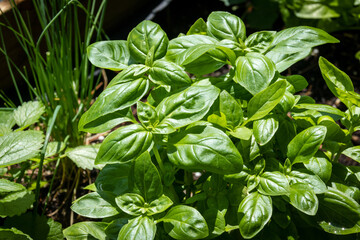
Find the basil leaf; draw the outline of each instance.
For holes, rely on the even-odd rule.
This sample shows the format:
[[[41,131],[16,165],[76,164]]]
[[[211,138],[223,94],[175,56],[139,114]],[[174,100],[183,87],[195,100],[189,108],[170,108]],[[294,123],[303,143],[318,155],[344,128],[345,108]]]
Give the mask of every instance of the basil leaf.
[[[240,172],[242,168],[242,157],[228,136],[220,130],[210,126],[196,125],[186,129],[186,130],[169,136],[168,144],[168,159],[174,164],[182,168],[191,170],[196,169],[201,169],[220,174],[227,174]]]
[[[90,45],[87,49],[88,58],[91,63],[97,67],[117,71],[121,70],[127,67],[131,60],[130,53],[126,41],[122,40],[115,41],[100,41]]]
[[[276,82],[260,92],[259,92],[251,98],[248,104],[248,122],[252,120],[256,120],[260,119],[264,117],[280,102],[282,98],[285,93],[286,86],[286,82],[285,80],[281,80]]]
[[[71,209],[76,213],[83,216],[90,218],[101,218],[110,217],[115,215],[119,213],[118,212],[115,207],[114,207],[108,202],[104,199],[96,192],[92,192],[92,193],[87,194],[78,199],[72,204]]]
[[[244,24],[242,20],[238,17],[234,15],[227,12],[215,11],[210,14],[207,20],[207,33],[211,36],[216,38],[219,40],[227,39],[231,40],[235,42],[245,41],[246,35],[246,29]]]
[[[226,126],[230,128],[231,129],[233,129],[238,126],[243,122],[243,112],[241,106],[227,91],[223,90],[220,94],[220,105],[219,110],[220,108],[220,113],[224,113],[226,120]]]
[[[360,146],[353,146],[355,147],[351,147],[346,149],[341,153],[352,159],[358,162],[360,162]]]
[[[274,51],[270,51],[265,54],[265,56],[269,58],[275,65],[278,72],[282,72],[284,71],[297,62],[303,59],[309,55],[311,55],[310,54],[312,50],[311,48],[305,48],[301,51],[292,53],[286,53]]]
[[[145,152],[139,156],[135,161],[133,166],[132,175],[133,178],[131,184],[133,184],[132,191],[139,194],[144,197],[146,202],[150,202],[160,197],[163,193],[163,188],[160,175],[156,167],[152,162],[149,152]]]
[[[310,48],[327,43],[338,43],[339,41],[324,31],[316,28],[310,27],[305,27],[301,26],[299,27],[294,27],[283,30],[277,33],[274,37],[274,39],[271,44],[270,49],[273,51],[284,53],[293,53],[303,51],[303,49]]]
[[[155,126],[154,133],[168,134],[175,131],[175,129],[182,127],[199,120],[203,118],[209,110],[212,105],[216,99],[219,93],[219,89],[211,85],[206,86],[198,85],[194,85],[181,92],[174,94],[169,97],[165,98],[155,109],[158,114],[159,123]]]
[[[276,32],[274,31],[259,31],[249,35],[245,42],[246,47],[251,51],[263,53],[269,48],[272,41]]]
[[[150,150],[153,145],[153,135],[145,129],[139,124],[132,124],[120,128],[116,130],[107,136],[101,145],[97,156],[95,160],[95,164],[100,164],[115,163],[126,162],[131,160],[137,157],[144,152]]]
[[[138,217],[130,220],[127,224],[122,227],[120,231],[117,239],[120,240],[153,240],[155,237],[156,229],[156,225],[153,220],[145,216],[140,216]]]
[[[313,126],[301,132],[294,137],[291,141],[288,146],[287,155],[290,160],[291,160],[292,164],[300,162],[304,162],[305,163],[309,161],[311,157],[313,157],[318,150],[325,138],[326,132],[326,127],[322,126]]]
[[[313,174],[305,169],[301,169],[297,170],[294,170],[289,173],[290,181],[293,183],[298,183],[296,182],[304,183],[308,184],[313,189],[316,194],[321,194],[325,192],[326,192],[327,189],[325,184],[321,179],[319,176]]]
[[[290,195],[289,193],[290,202],[294,207],[308,215],[312,216],[316,215],[318,209],[319,203],[318,199],[316,195],[312,189],[306,184],[300,183],[295,183],[290,186]]]
[[[79,130],[83,131],[103,125],[106,121],[107,127],[111,127],[115,126],[113,122],[109,122],[115,118],[120,119],[124,121],[130,120],[127,116],[128,110],[124,112],[118,112],[121,110],[127,108],[135,103],[143,97],[147,91],[149,87],[149,81],[142,78],[135,79],[131,79],[130,78],[128,82],[124,82],[110,86],[103,91],[99,96],[95,102],[90,108],[90,109],[83,114],[79,122]],[[121,124],[120,120],[117,124]]]
[[[254,136],[257,142],[260,146],[262,146],[266,144],[272,139],[279,127],[279,123],[276,117],[274,116],[268,116],[264,118],[254,121],[253,126],[253,130]]]
[[[79,222],[67,228],[63,231],[64,235],[67,240],[79,240],[77,239],[90,240],[95,239],[104,240],[106,239],[106,235],[104,230],[105,228],[108,224],[103,222]]]
[[[42,148],[44,137],[42,131],[27,130],[29,131],[16,132],[12,132],[3,136],[0,136],[0,167],[3,167],[23,162],[27,160],[36,156],[40,151],[41,146]]]
[[[160,85],[179,86],[187,86],[191,85],[192,81],[188,75],[183,69],[183,68],[176,64],[172,62],[164,60],[158,60],[153,63],[153,64],[151,68],[150,67],[149,76],[150,80],[156,84]]]
[[[254,95],[268,87],[272,79],[274,78],[276,69],[272,61],[265,56],[259,53],[249,53],[244,56],[238,57],[236,61],[236,67],[234,80],[242,86],[249,92]]]
[[[207,26],[205,21],[201,18],[200,18],[191,26],[186,35],[191,35],[195,34],[202,35],[206,35],[207,33]]]
[[[34,240],[30,236],[17,229],[12,227],[11,229],[6,229],[0,228],[0,234],[2,238],[2,239],[11,240]]]
[[[304,164],[306,168],[321,178],[322,181],[326,183],[330,178],[331,177],[332,169],[332,165],[325,157],[315,156],[310,159],[309,162],[305,163]]]
[[[33,101],[31,102],[26,102],[13,111],[13,116],[15,121],[18,126],[24,128],[38,121],[41,116],[45,111],[45,107],[41,102],[37,101]]]
[[[143,198],[143,197],[138,194],[134,193],[127,193],[122,195],[115,198],[115,201],[117,205],[121,210],[130,215],[137,216],[142,215],[146,213],[145,202]]]
[[[152,201],[147,207],[147,215],[149,216],[163,212],[169,208],[173,204],[172,200],[168,197],[164,195],[162,195],[162,196]]]
[[[296,92],[302,91],[302,90],[308,86],[308,82],[307,81],[303,76],[299,75],[289,75],[291,76],[286,76],[285,79],[286,79],[288,83],[292,85],[294,89],[294,92],[289,91],[294,94]]]
[[[260,193],[264,195],[275,196],[286,195],[288,194],[290,189],[289,187],[289,183],[285,175],[279,172],[264,172],[264,173],[260,175],[259,179],[260,179],[259,185],[258,185],[257,189]]]
[[[295,107],[295,108],[300,109],[304,109],[315,110],[321,113],[323,113],[328,114],[332,116],[335,115],[336,118],[339,119],[342,117],[345,117],[345,113],[338,109],[334,107],[328,105],[320,104],[308,104],[305,103],[301,104],[297,104]]]
[[[130,173],[131,165],[130,163],[124,163],[122,164],[108,164],[102,169],[97,177],[95,182],[96,188],[98,192],[109,192],[116,196],[118,196],[128,191],[128,182],[129,182],[128,178]]]
[[[98,151],[99,151],[100,145],[82,145],[84,146],[79,146],[75,148],[68,148],[66,151],[66,156],[70,158],[77,166],[83,169],[87,169],[91,170],[95,167],[94,164]]]
[[[219,236],[225,232],[226,228],[226,222],[225,217],[223,213],[217,209],[212,208],[207,210],[203,213],[204,218],[207,222],[207,223],[209,230],[209,234],[208,239],[215,238],[213,237]]]
[[[187,206],[181,205],[177,205],[179,206],[172,207],[167,213],[164,217],[159,220],[164,222],[164,226],[165,230],[171,237],[179,240],[183,240],[198,239],[205,238],[209,233],[207,224],[205,220],[201,214],[194,208]]]
[[[152,47],[154,50],[154,60],[162,58],[166,53],[169,41],[167,36],[165,32],[161,28],[158,24],[148,20],[144,20],[139,24],[129,33],[127,41],[128,45],[131,55],[134,59],[140,63],[145,63],[146,58]]]
[[[270,219],[272,215],[272,201],[270,196],[266,196],[261,194],[257,192],[253,192],[244,198],[241,202],[238,209],[239,217],[240,223],[239,221],[239,226],[240,232],[243,237],[247,239],[252,238],[260,232],[264,227]]]
[[[336,97],[339,97],[338,91],[335,89],[337,88],[344,91],[354,91],[354,88],[351,80],[347,74],[337,68],[331,63],[323,57],[319,57],[319,66],[323,77],[328,87],[331,91]]]
[[[157,114],[154,107],[149,104],[138,101],[137,104],[137,115],[141,123],[147,128],[153,128],[154,125],[157,124],[158,120],[157,118]]]

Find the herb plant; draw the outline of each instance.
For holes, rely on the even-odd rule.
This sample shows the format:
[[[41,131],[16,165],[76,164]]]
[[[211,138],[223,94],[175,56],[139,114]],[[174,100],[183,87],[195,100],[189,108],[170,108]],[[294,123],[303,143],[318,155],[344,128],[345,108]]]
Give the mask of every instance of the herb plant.
[[[260,31],[247,36],[245,26],[241,19],[227,12],[212,12],[206,21],[198,19],[187,33],[170,40],[160,26],[150,21],[143,21],[130,32],[127,40],[96,42],[88,48],[88,55],[91,62],[98,67],[121,71],[80,119],[79,130],[94,133],[106,131],[122,123],[127,123],[108,135],[100,147],[94,163],[103,167],[94,184],[87,187],[93,191],[75,201],[72,206],[73,211],[88,218],[102,219],[102,222],[79,222],[64,230],[65,238],[71,239],[194,239],[332,239],[333,235],[357,234],[360,230],[359,167],[341,165],[338,161],[342,154],[360,162],[359,147],[352,147],[351,136],[360,126],[360,95],[356,93],[348,76],[322,57],[319,62],[321,71],[328,87],[349,109],[343,112],[331,106],[316,104],[311,97],[295,95],[307,86],[307,80],[300,75],[284,76],[280,73],[310,53],[312,47],[327,43],[335,43],[339,41],[320,29],[308,27],[296,27],[279,31]],[[224,66],[230,69],[227,74],[216,77],[212,74]],[[137,115],[132,115],[135,106]],[[343,128],[338,125],[339,120],[343,124]]]

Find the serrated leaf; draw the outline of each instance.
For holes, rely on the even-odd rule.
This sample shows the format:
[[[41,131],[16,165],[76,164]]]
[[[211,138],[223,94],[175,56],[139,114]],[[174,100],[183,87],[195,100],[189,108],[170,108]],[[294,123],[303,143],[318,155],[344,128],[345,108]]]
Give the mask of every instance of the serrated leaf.
[[[32,192],[25,189],[22,189],[24,190],[13,192],[9,192],[4,195],[2,191],[1,193],[0,204],[0,216],[3,217],[9,216],[10,217],[24,213],[28,209],[29,209],[35,200],[35,196]]]
[[[20,163],[36,156],[39,152],[43,144],[44,136],[42,132],[38,131],[29,130],[27,131],[17,132],[13,132],[3,136],[0,136],[0,167],[3,167],[15,164]]]
[[[45,111],[45,107],[42,103],[37,101],[32,101],[34,102],[26,102],[24,103],[16,109],[14,110],[13,115],[17,125],[20,127],[26,127],[38,121],[40,117]]]
[[[45,154],[45,158],[47,158],[55,155],[59,153],[64,150],[66,146],[65,146],[64,142],[60,142],[54,141],[56,142],[49,142],[47,146]]]
[[[100,145],[98,144],[96,145],[87,145],[79,146],[75,148],[70,148],[66,150],[66,156],[70,158],[77,166],[83,169],[87,169],[91,170],[95,167],[94,163],[97,155],[99,151]]]

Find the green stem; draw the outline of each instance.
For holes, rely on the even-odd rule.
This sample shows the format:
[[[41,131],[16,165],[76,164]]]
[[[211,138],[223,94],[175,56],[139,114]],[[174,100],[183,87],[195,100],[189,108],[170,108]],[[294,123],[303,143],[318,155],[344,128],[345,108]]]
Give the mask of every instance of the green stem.
[[[58,113],[61,107],[61,106],[58,105],[55,110],[53,116],[49,119],[49,123],[48,128],[46,132],[45,140],[44,145],[41,152],[40,157],[40,161],[37,179],[35,195],[35,199],[34,212],[32,213],[36,214],[38,207],[40,199],[39,200],[40,188],[40,183],[42,176],[42,171],[45,155],[46,150],[50,137],[50,135],[55,124],[55,121]]]
[[[156,147],[155,145],[153,148],[153,152],[154,154],[156,159],[161,171],[162,171],[163,174],[165,171],[162,160],[159,153],[157,148]]]

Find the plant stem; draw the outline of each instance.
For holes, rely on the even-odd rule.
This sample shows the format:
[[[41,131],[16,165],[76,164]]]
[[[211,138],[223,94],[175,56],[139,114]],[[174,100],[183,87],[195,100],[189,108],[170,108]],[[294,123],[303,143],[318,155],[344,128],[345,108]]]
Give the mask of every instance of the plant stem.
[[[159,153],[157,148],[156,147],[155,145],[153,148],[153,152],[154,154],[156,159],[161,171],[162,171],[163,174],[165,171],[162,160]]]
[[[40,161],[37,179],[35,195],[35,199],[34,212],[32,213],[36,214],[38,207],[40,199],[39,200],[40,188],[40,183],[42,176],[42,171],[45,155],[46,150],[50,137],[50,135],[55,124],[55,121],[59,111],[61,107],[59,104],[55,109],[53,116],[49,119],[49,123],[48,128],[46,132],[45,142],[40,155]]]

